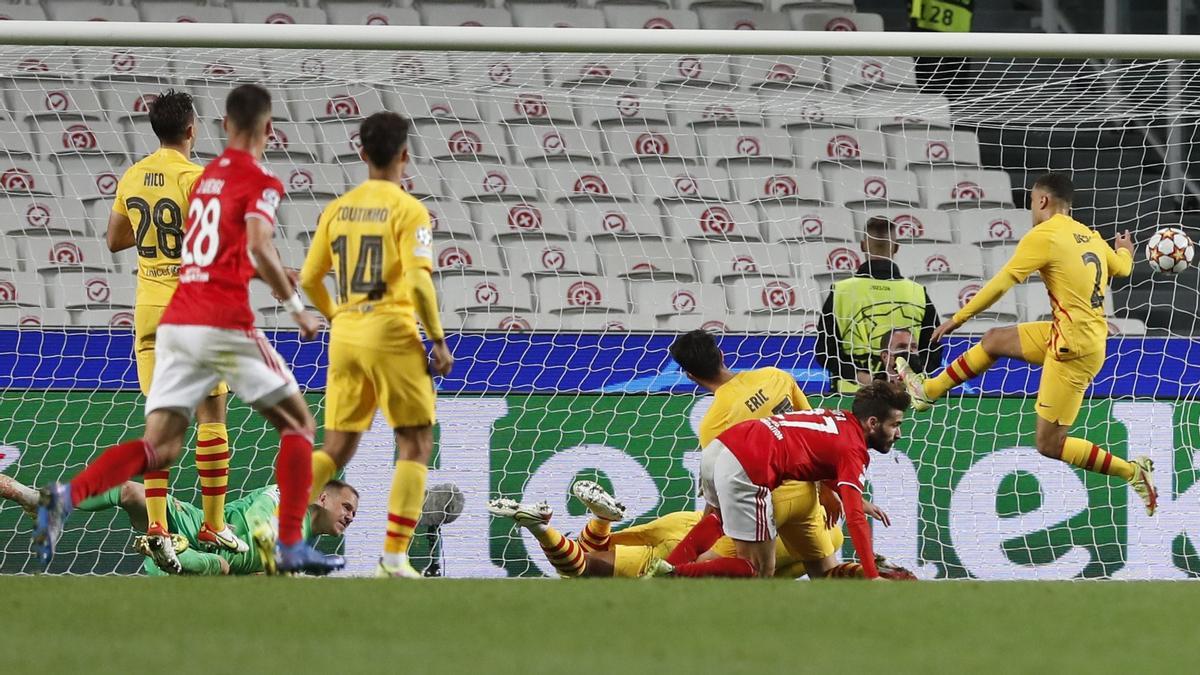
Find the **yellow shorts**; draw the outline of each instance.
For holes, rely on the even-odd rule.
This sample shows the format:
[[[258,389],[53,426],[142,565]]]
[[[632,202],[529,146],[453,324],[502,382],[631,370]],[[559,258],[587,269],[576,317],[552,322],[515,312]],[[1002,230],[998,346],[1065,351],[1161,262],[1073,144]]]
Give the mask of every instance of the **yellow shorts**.
[[[610,541],[614,551],[614,576],[631,578],[640,577],[653,557],[665,558],[695,525],[701,518],[703,512],[693,511],[682,511],[665,515],[648,523],[623,529],[611,534]]]
[[[135,332],[135,360],[140,389],[143,395],[148,395],[155,366],[155,353],[157,329],[166,307],[138,304],[135,308],[134,316]],[[209,395],[214,396],[227,394],[229,390],[226,383],[221,381]]]
[[[1081,408],[1084,393],[1103,365],[1105,352],[1103,348],[1066,360],[1059,360],[1049,347],[1052,335],[1052,322],[1030,322],[1017,325],[1023,358],[1029,363],[1043,365],[1035,408],[1038,416],[1050,422],[1066,426],[1073,424]]]
[[[833,554],[840,545],[834,545],[835,532],[840,535],[838,530],[825,528],[825,511],[818,498],[817,486],[813,483],[788,481],[772,492],[772,496],[777,534],[777,562],[785,552],[790,560],[812,562],[821,560]],[[735,555],[735,548],[732,539],[723,536],[714,546],[712,550],[722,556],[731,557]]]
[[[432,425],[435,421],[435,394],[426,353],[419,341],[413,340],[414,348],[405,351],[385,352],[334,341],[330,342],[325,428],[337,431],[360,432],[369,430],[377,407],[381,408],[390,427],[394,428]]]

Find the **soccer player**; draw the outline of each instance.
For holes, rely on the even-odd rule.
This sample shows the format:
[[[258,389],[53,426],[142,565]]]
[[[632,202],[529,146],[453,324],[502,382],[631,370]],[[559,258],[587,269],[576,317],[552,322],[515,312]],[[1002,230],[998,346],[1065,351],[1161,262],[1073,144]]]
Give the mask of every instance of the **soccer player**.
[[[351,460],[378,407],[393,430],[398,455],[389,498],[384,550],[376,572],[379,577],[421,578],[409,562],[407,552],[421,510],[428,464],[432,454],[435,393],[431,374],[448,375],[454,362],[441,325],[432,277],[432,233],[428,209],[400,187],[408,158],[408,120],[394,113],[380,112],[367,117],[360,126],[361,157],[368,167],[368,180],[330,203],[320,217],[301,275],[301,285],[312,302],[331,322],[324,444],[312,457],[313,490],[319,490],[326,480]],[[338,300],[331,299],[323,281],[330,268],[334,268]],[[418,318],[433,347],[427,356],[417,325]]]
[[[135,306],[135,356],[139,386],[144,396],[148,395],[155,364],[156,330],[177,283],[183,238],[183,217],[193,185],[204,168],[189,160],[196,133],[196,120],[191,95],[167,89],[149,105],[148,118],[161,147],[126,170],[119,182],[107,230],[107,244],[112,253],[136,247],[138,264],[137,295]],[[196,463],[200,479],[204,520],[196,545],[242,552],[248,551],[248,544],[225,524],[224,509],[230,457],[226,424],[226,385],[222,381],[196,409],[197,435]],[[149,471],[144,475],[146,508],[150,522],[147,537],[167,537],[168,470]]]
[[[281,434],[276,466],[276,481],[280,487],[277,566],[281,571],[323,574],[345,566],[342,557],[322,555],[303,540],[301,525],[309,500],[314,420],[287,365],[254,325],[255,316],[249,305],[249,281],[257,272],[290,311],[304,340],[316,335],[319,320],[307,312],[283,269],[272,241],[276,210],[284,190],[279,180],[259,163],[271,130],[271,96],[261,85],[245,84],[234,88],[227,97],[224,125],[228,137],[227,148],[199,176],[191,196],[178,286],[157,328],[156,364],[146,405],[145,436],[109,448],[69,482],[51,484],[42,490],[34,543],[43,568],[49,565],[66,517],[77,504],[137,475],[166,468],[178,458],[192,414],[220,380],[228,382],[241,398],[258,410]]]
[[[786,480],[835,481],[843,503],[847,525],[866,578],[879,578],[869,528],[863,506],[865,474],[869,461],[868,448],[887,454],[900,435],[900,426],[911,399],[900,384],[876,381],[855,393],[851,411],[818,409],[791,412],[736,424],[703,449],[701,468],[701,488],[707,502],[718,510],[724,530],[734,541],[737,558],[671,565],[665,560],[654,571],[654,575],[695,576],[773,576],[775,568],[775,522],[770,492]]]
[[[981,341],[935,376],[927,379],[914,371],[905,360],[897,359],[897,366],[918,411],[925,410],[954,387],[983,373],[1003,356],[1043,366],[1036,403],[1036,447],[1041,455],[1091,471],[1122,478],[1129,483],[1144,503],[1147,513],[1153,515],[1157,506],[1157,493],[1152,476],[1152,460],[1143,456],[1127,462],[1085,439],[1067,436],[1081,408],[1084,393],[1104,363],[1108,326],[1104,310],[1104,295],[1112,276],[1128,276],[1132,268],[1132,243],[1128,230],[1116,236],[1116,251],[1095,231],[1069,216],[1075,188],[1067,175],[1053,172],[1040,176],[1033,185],[1031,197],[1034,228],[1021,239],[1011,260],[957,313],[938,327],[933,338],[938,341],[996,302],[1007,290],[1038,272],[1046,287],[1053,313],[1053,322],[1032,322],[987,330]]]
[[[177,555],[179,567],[169,570],[158,564],[158,557],[148,535],[135,537],[134,549],[146,556],[142,569],[152,575],[179,573],[201,575],[248,575],[264,573],[264,558],[256,551],[237,552],[221,549],[214,553],[198,551],[204,519],[202,509],[169,497],[166,517],[174,544],[171,548]],[[345,482],[330,480],[314,504],[308,506],[302,525],[305,540],[321,535],[340,536],[355,519],[359,499],[357,490]],[[129,481],[81,502],[77,507],[78,511],[97,512],[120,508],[128,515],[132,529],[146,533],[149,525],[146,488],[140,483]],[[257,523],[268,522],[274,517],[279,495],[277,486],[271,485],[249,492],[241,498],[228,503],[225,508],[224,518],[247,531],[253,531]],[[16,502],[29,513],[36,515],[38,491],[0,474],[0,497]]]

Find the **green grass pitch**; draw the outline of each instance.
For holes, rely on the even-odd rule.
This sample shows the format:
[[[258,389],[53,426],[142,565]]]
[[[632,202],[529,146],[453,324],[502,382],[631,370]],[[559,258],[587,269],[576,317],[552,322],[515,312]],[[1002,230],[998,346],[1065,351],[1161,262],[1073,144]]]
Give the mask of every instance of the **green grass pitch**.
[[[908,583],[660,580],[634,581],[435,580],[414,582],[354,579],[1,577],[3,672],[78,673],[568,673],[919,672],[923,673],[1034,672],[1195,672],[1200,624],[1200,584],[1095,582],[1061,583]]]

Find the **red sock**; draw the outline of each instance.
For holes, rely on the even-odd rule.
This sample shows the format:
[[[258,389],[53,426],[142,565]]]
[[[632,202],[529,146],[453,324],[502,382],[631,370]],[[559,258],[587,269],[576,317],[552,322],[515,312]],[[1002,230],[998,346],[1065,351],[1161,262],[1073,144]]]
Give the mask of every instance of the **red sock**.
[[[308,504],[312,478],[311,469],[312,441],[306,436],[294,431],[281,433],[280,448],[276,464],[276,477],[280,493],[279,510],[279,541],[285,545],[293,545],[302,539],[302,523]]]
[[[676,546],[664,560],[677,567],[682,564],[693,562],[703,553],[710,549],[724,534],[721,521],[715,512],[701,519]]]
[[[102,493],[144,472],[150,463],[157,463],[152,447],[141,438],[110,447],[91,463],[70,482],[72,504],[76,505],[85,499]]]
[[[747,560],[739,558],[717,558],[709,561],[697,563],[693,562],[675,566],[674,576],[681,577],[727,577],[731,578],[754,577],[756,573],[753,565]]]

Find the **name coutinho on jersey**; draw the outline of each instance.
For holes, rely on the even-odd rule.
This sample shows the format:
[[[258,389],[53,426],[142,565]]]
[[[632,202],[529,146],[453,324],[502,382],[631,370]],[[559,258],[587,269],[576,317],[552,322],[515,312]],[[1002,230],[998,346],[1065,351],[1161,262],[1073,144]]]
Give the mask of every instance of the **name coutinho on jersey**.
[[[348,222],[383,222],[388,220],[389,210],[385,208],[356,207],[345,206],[338,208],[337,219]]]

